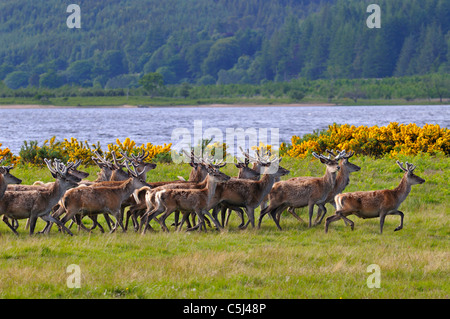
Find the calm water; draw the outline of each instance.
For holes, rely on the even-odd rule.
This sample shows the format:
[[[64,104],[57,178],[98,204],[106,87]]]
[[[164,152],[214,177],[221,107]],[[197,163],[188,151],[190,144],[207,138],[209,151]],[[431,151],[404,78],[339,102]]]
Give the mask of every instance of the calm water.
[[[283,106],[263,107],[246,107],[158,108],[75,108],[41,109],[0,109],[0,142],[3,148],[8,147],[17,155],[23,142],[37,140],[39,145],[54,135],[59,140],[72,137],[91,143],[99,141],[104,149],[108,143],[114,143],[118,137],[122,142],[127,137],[133,139],[138,145],[149,142],[158,145],[169,143],[177,144],[178,140],[172,140],[172,133],[175,128],[185,128],[194,136],[194,120],[202,120],[202,129],[217,128],[225,134],[227,128],[257,128],[268,128],[269,143],[271,128],[279,128],[280,141],[290,141],[291,136],[296,135],[301,136],[314,130],[326,128],[332,123],[370,126],[375,125],[384,126],[390,122],[413,123],[422,126],[426,123],[438,124],[442,127],[450,127],[450,106],[425,106],[350,106],[314,107],[287,107]]]

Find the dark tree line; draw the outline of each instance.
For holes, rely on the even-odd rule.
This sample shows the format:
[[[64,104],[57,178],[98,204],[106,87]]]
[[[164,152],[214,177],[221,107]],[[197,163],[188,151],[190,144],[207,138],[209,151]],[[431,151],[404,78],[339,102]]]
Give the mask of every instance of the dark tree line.
[[[157,72],[162,75],[165,84],[191,83],[204,85],[215,84],[260,84],[266,81],[289,81],[299,78],[309,79],[380,78],[438,73],[450,73],[450,2],[446,0],[380,0],[382,28],[370,30],[366,25],[367,5],[374,1],[348,0],[313,1],[309,0],[146,0],[80,1],[82,29],[68,29],[66,25],[66,4],[56,0],[33,2],[22,0],[5,0],[0,4],[0,80],[13,89],[30,86],[45,88],[56,88],[66,85],[100,88],[131,88],[140,86],[139,79],[145,74]]]

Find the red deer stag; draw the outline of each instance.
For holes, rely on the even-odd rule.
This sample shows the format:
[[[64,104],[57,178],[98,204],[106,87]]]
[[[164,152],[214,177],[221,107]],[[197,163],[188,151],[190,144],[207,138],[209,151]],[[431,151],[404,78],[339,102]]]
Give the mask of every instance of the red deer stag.
[[[402,230],[403,226],[404,213],[398,210],[400,205],[410,193],[412,185],[423,184],[426,180],[414,174],[415,166],[407,162],[406,163],[407,168],[405,169],[402,162],[396,161],[397,165],[404,171],[404,175],[399,184],[394,190],[389,189],[372,191],[360,191],[335,195],[336,209],[335,215],[331,216],[326,219],[325,232],[327,232],[330,223],[342,219],[350,224],[352,231],[354,228],[354,222],[347,218],[351,214],[363,219],[380,217],[380,233],[382,233],[386,215],[399,215],[401,219],[400,224],[394,231]]]

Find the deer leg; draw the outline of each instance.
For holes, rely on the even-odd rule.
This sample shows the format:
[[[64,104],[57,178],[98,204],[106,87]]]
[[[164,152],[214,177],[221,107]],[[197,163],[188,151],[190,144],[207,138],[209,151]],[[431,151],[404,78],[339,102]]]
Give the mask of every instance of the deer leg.
[[[299,218],[299,215],[295,212],[295,208],[293,207],[289,207],[288,210],[289,213],[296,218],[299,222],[306,223],[300,216]]]
[[[192,231],[198,229],[201,231],[203,225],[205,232],[207,231],[206,226],[204,221],[204,217],[201,211],[197,212],[197,211],[195,212],[198,217],[199,221],[194,227],[188,229],[187,231]]]
[[[270,216],[271,216],[276,225],[279,230],[283,230],[282,229],[279,223],[280,218],[279,218],[286,207],[282,205],[283,206],[280,206],[270,212]]]
[[[345,216],[344,215],[345,212],[348,216],[351,212],[346,212],[337,210],[335,214],[331,216],[326,219],[325,228],[325,233],[329,232],[328,231],[329,224],[332,222],[334,222],[342,218],[342,219],[350,224],[352,231],[354,228],[354,222],[349,219]]]
[[[253,228],[255,228],[254,208],[250,207],[246,207],[247,214],[249,218],[249,220],[247,222],[241,229],[246,229],[248,227],[249,223],[251,223]]]
[[[126,212],[125,219],[125,226],[124,224],[126,231],[128,228],[129,220],[132,215],[131,208]],[[132,220],[134,224],[134,220],[132,218]]]
[[[70,236],[73,236],[73,233],[66,227],[65,226],[62,222],[52,216],[53,215],[48,214],[46,215],[41,216],[42,219],[48,222],[51,222],[57,224],[62,230],[67,232]]]
[[[14,234],[18,236],[19,235],[15,228],[9,223],[9,219],[5,216],[4,215],[2,219],[3,221],[14,233]]]
[[[175,230],[177,230],[179,222],[179,219],[180,211],[176,211],[174,215],[174,222]]]
[[[312,218],[314,210],[314,205],[316,204],[312,203],[309,203],[308,207],[309,209],[309,226],[307,227],[311,228],[312,226]]]
[[[93,220],[94,224],[90,229],[91,232],[96,227],[98,226],[100,230],[101,233],[104,233],[104,229],[100,223],[98,221],[97,215],[90,215],[89,217]]]
[[[269,207],[264,208],[263,210],[261,210],[258,222],[258,227],[257,225],[258,230],[260,228],[263,217],[268,213],[269,213]]]
[[[166,208],[161,206],[159,207],[152,208],[154,209],[150,211],[145,213],[143,217],[141,218],[141,222],[140,229],[142,229],[142,234],[145,234],[146,230],[149,228],[149,224],[152,219],[163,213],[166,209]]]
[[[239,226],[237,227],[242,227],[243,224],[244,226],[245,221],[244,216],[244,212],[241,208],[237,207],[234,209],[239,216],[240,216],[241,220],[241,222]],[[226,224],[228,224],[228,220],[229,216],[227,218]],[[231,212],[230,213],[231,215]]]
[[[211,215],[209,211],[205,209],[204,211],[203,209],[204,214],[205,214],[210,218],[211,218],[216,227],[219,231],[223,230],[223,228],[219,221],[213,216]]]
[[[104,213],[103,215],[107,224],[108,227],[111,231],[112,229],[112,221],[108,214]]]
[[[121,227],[123,232],[127,232],[126,231],[123,224],[123,220],[119,207],[119,209],[111,213],[115,218],[116,220],[116,222],[113,228],[114,229],[111,229],[110,233],[114,233],[117,229],[120,224]]]
[[[382,234],[384,225],[385,217],[389,214],[385,212],[381,212],[380,215],[380,234]]]
[[[169,230],[165,223],[166,218],[171,214],[173,213],[173,210],[169,211],[165,211],[167,212],[159,219],[159,222],[163,230],[163,231],[168,232],[169,232]]]
[[[221,218],[223,227],[226,223],[229,217],[230,216],[228,215],[232,213],[227,209],[226,205],[222,204],[220,206]],[[214,213],[214,209],[213,212],[213,216],[215,216]],[[227,216],[227,214],[227,210],[228,212],[229,213]]]
[[[189,212],[183,211],[185,212],[181,212],[183,216],[182,215],[182,220],[178,229],[178,231],[181,231],[183,226],[185,222],[186,224],[186,228],[189,229],[192,227],[192,223],[191,225],[190,220],[191,212]]]
[[[401,221],[400,220],[400,224],[397,228],[396,227],[394,231],[397,231],[402,229],[403,228],[403,224],[404,214],[403,212],[396,210],[398,211],[396,211],[392,213],[389,214],[392,215],[400,215]]]
[[[37,216],[36,216],[33,214],[31,214],[29,220],[30,218],[29,234],[30,236],[34,234],[34,232],[37,220]]]
[[[180,224],[181,225],[176,226],[176,231],[180,232],[182,229],[182,227],[188,218],[189,214],[185,212],[181,212],[182,216],[182,218]]]
[[[318,214],[314,223],[314,225],[320,225],[327,212],[327,210],[325,206],[325,204],[319,204]],[[320,220],[319,218],[320,216]],[[344,220],[345,222],[345,219]]]

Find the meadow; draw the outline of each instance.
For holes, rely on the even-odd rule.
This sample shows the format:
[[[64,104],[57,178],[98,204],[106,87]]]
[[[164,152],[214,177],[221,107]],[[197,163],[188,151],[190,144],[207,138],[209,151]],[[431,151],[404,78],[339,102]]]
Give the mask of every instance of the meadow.
[[[415,173],[426,180],[425,184],[415,186],[400,208],[405,214],[404,229],[394,232],[400,221],[398,216],[387,216],[383,234],[379,234],[379,219],[362,219],[350,217],[355,223],[354,232],[341,221],[332,223],[328,233],[324,233],[324,224],[310,228],[286,213],[281,218],[282,231],[278,231],[272,220],[265,218],[260,229],[238,230],[239,219],[233,214],[228,228],[221,232],[210,229],[206,233],[192,232],[177,232],[163,233],[157,224],[152,224],[156,231],[141,235],[129,229],[127,233],[102,234],[97,228],[90,233],[73,229],[73,237],[58,232],[55,225],[49,235],[28,236],[24,220],[20,221],[19,236],[15,236],[4,223],[0,223],[0,298],[7,298],[258,298],[337,298],[444,298],[450,298],[450,251],[449,198],[450,160],[449,156],[420,154],[413,156],[399,155],[395,157],[386,156],[376,159],[366,156],[353,156],[352,162],[362,167],[361,171],[352,174],[346,191],[369,190],[397,187],[403,175],[394,160],[407,161],[417,166]],[[300,159],[285,157],[281,165],[291,171],[287,178],[298,176],[322,176],[325,170],[323,165],[311,156]],[[187,177],[191,168],[185,164],[158,163],[157,168],[148,174],[148,181],[173,180],[179,175]],[[29,165],[20,165],[11,172],[27,185],[37,180],[51,181],[52,177],[46,168]],[[80,288],[68,288],[67,282],[71,275],[66,268],[73,264],[80,266]],[[373,263],[380,267],[380,288],[368,288],[367,281],[371,273],[367,269]],[[221,170],[232,176],[237,176],[237,168],[229,164]],[[90,173],[90,180],[96,179],[97,166],[81,167]],[[299,215],[306,219],[307,209],[299,210]],[[333,207],[327,204],[328,216],[334,213]],[[44,222],[39,220],[37,230],[43,229]]]

